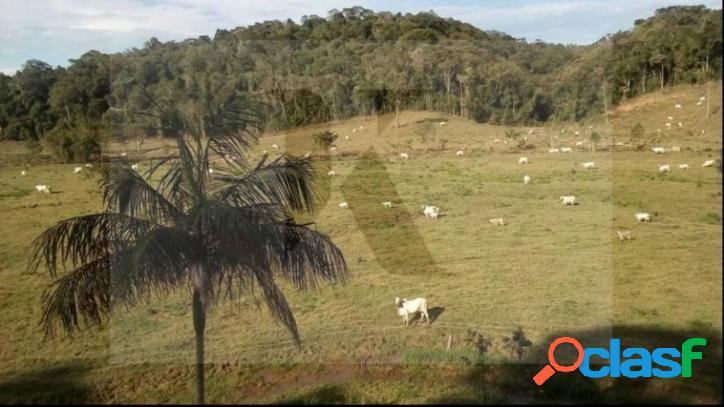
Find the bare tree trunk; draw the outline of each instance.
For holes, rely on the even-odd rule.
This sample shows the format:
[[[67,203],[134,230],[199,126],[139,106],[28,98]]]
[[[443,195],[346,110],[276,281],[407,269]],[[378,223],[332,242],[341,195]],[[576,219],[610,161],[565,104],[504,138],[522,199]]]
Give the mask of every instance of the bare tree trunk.
[[[661,64],[660,81],[660,85],[662,92],[664,88],[664,68],[663,64]]]
[[[399,97],[396,97],[395,102],[396,122],[396,128],[400,128],[400,112],[399,114],[400,101]]]
[[[603,85],[603,91],[604,111],[604,120],[607,125],[608,123],[608,110],[607,89],[607,81],[604,80]]]
[[[207,278],[202,267],[197,267],[192,270],[193,293],[192,306],[192,311],[195,335],[196,351],[196,377],[195,381],[196,393],[196,404],[204,404],[204,395],[205,391],[204,376],[204,363],[205,359],[204,342],[205,326],[206,322],[207,294]]]
[[[193,297],[193,318],[195,334],[196,350],[196,380],[195,384],[196,390],[196,404],[204,404],[204,336],[206,315],[205,314],[204,306],[201,299],[201,294],[194,288]]]
[[[707,86],[706,113],[706,114],[707,119],[710,115],[710,95],[711,81],[709,78],[707,82]]]
[[[646,93],[646,83],[647,71],[648,70],[644,69],[642,81],[642,94]]]

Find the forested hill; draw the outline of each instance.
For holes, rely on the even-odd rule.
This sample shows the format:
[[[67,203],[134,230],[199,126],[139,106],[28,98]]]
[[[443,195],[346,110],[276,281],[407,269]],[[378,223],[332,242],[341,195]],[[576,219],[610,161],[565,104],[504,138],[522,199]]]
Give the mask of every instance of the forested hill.
[[[273,129],[399,109],[424,109],[469,117],[484,123],[511,124],[580,119],[602,113],[604,108],[641,93],[676,84],[695,83],[722,76],[721,10],[711,10],[701,5],[661,8],[649,19],[636,21],[632,30],[612,34],[589,46],[560,45],[514,38],[503,33],[487,31],[433,13],[403,14],[376,12],[359,7],[330,11],[326,17],[306,16],[299,21],[270,21],[230,30],[218,30],[213,39],[205,36],[180,42],[161,43],[153,37],[142,48],[112,55],[91,51],[72,61],[67,68],[54,68],[38,60],[28,61],[13,78],[0,74],[0,139],[41,139],[76,150],[98,137],[123,137],[129,132],[151,132],[157,127],[135,113],[148,107],[146,94],[184,104],[200,104],[209,109],[244,94],[263,104],[266,124]]]

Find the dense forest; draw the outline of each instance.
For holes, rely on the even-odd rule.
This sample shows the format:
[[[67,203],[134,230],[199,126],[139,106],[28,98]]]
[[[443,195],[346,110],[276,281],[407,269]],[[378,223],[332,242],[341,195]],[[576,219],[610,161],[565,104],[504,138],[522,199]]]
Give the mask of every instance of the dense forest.
[[[653,17],[635,21],[632,30],[611,34],[588,46],[560,45],[514,38],[501,32],[479,30],[471,25],[428,12],[405,14],[373,11],[359,7],[330,11],[326,17],[306,16],[299,21],[268,21],[230,30],[217,30],[213,39],[205,36],[180,42],[161,42],[152,37],[142,48],[114,54],[91,51],[71,61],[67,68],[53,67],[39,60],[30,60],[13,77],[0,74],[0,138],[38,144],[41,139],[60,159],[87,159],[97,153],[104,139],[129,140],[157,134],[157,118],[141,114],[155,101],[163,100],[190,106],[202,116],[218,113],[218,107],[240,99],[254,99],[267,128],[277,129],[362,115],[418,109],[442,112],[493,124],[523,124],[581,119],[602,113],[609,107],[631,97],[675,84],[698,83],[722,76],[721,11],[699,6],[678,6],[658,9]]]

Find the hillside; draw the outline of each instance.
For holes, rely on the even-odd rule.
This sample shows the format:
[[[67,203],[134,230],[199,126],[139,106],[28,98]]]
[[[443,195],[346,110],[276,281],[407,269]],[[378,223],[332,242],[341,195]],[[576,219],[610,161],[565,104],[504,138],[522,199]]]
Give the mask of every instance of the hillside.
[[[549,126],[514,128],[536,148],[523,152],[503,143],[507,129],[434,112],[404,111],[398,129],[394,114],[358,118],[264,134],[251,155],[313,152],[320,177],[320,211],[310,220],[340,246],[351,269],[350,283],[304,293],[282,283],[301,331],[302,349],[296,349],[282,328],[250,299],[220,303],[210,315],[207,330],[207,395],[210,402],[352,402],[393,403],[456,402],[669,401],[711,403],[721,399],[721,172],[716,168],[700,168],[704,159],[721,159],[721,128],[714,123],[721,117],[721,83],[711,89],[711,118],[702,120],[695,104],[703,87],[673,87],[664,94],[631,99],[616,110],[608,127],[600,121]],[[187,293],[182,289],[113,315],[105,329],[84,331],[71,339],[44,340],[38,329],[40,292],[51,280],[46,274],[26,272],[29,242],[57,220],[101,209],[95,169],[73,174],[74,164],[37,164],[21,177],[19,165],[0,167],[0,210],[11,214],[0,224],[0,286],[3,309],[0,322],[8,331],[0,357],[0,400],[68,401],[101,402],[186,402],[193,396],[193,337]],[[679,346],[683,337],[704,336],[712,343],[704,360],[698,361],[696,386],[689,378],[663,381],[617,381],[610,385],[573,375],[552,382],[545,393],[532,388],[530,378],[543,365],[549,340],[564,334],[578,338],[585,344],[596,344],[613,336],[644,346]],[[664,146],[681,146],[683,151],[660,156],[634,144],[615,146],[616,134],[639,121],[649,134],[669,113],[682,118],[687,128],[665,134]],[[403,327],[392,303],[395,296],[425,296],[430,302],[432,324]],[[164,139],[147,141],[139,154],[126,145],[130,158],[144,170],[169,146]],[[314,148],[312,134],[326,128],[339,133],[336,153],[329,154]],[[504,340],[519,326],[532,343],[519,360]],[[548,154],[548,143],[570,147],[576,130],[585,144],[569,154]],[[435,204],[443,210],[438,220],[425,219],[420,210],[421,204]],[[476,351],[475,332],[493,343],[483,357]],[[591,131],[602,132],[601,148],[593,152],[588,144]],[[567,194],[577,195],[581,205],[563,207],[557,197]],[[653,214],[653,222],[638,225],[632,215],[640,210]],[[32,191],[36,183],[49,183],[57,193],[45,195]],[[634,239],[620,244],[615,232],[629,229]],[[690,138],[685,129],[701,125],[705,135]],[[675,168],[670,174],[659,174],[656,167],[667,162]],[[600,168],[587,172],[579,164],[594,160]],[[490,225],[488,218],[504,217],[506,226]],[[682,299],[696,298],[696,306],[682,307]],[[529,165],[516,164],[521,154],[529,157]],[[688,171],[676,170],[679,163],[691,164]],[[523,174],[531,175],[531,185],[522,184]],[[409,152],[410,160],[398,159],[401,151]],[[121,146],[113,144],[110,153],[119,154]],[[382,201],[392,201],[393,208],[383,208]],[[671,102],[683,104],[678,113]],[[440,139],[449,139],[444,151]],[[346,200],[349,210],[337,206]]]
[[[359,7],[331,11],[327,17],[306,16],[300,21],[270,21],[228,30],[218,30],[213,39],[207,37],[164,43],[152,38],[142,48],[111,55],[91,51],[74,60],[68,68],[53,68],[38,60],[29,61],[15,77],[0,76],[0,139],[43,141],[60,160],[93,159],[104,140],[130,139],[158,134],[158,123],[141,114],[149,108],[150,98],[189,107],[201,104],[209,113],[219,106],[241,100],[252,100],[268,129],[284,129],[364,115],[389,113],[404,110],[427,110],[489,124],[520,125],[595,120],[606,108],[637,95],[680,84],[699,84],[721,76],[721,10],[710,10],[698,5],[664,8],[648,19],[636,21],[632,30],[612,34],[590,46],[569,46],[525,41],[430,13],[406,14],[370,11]]]

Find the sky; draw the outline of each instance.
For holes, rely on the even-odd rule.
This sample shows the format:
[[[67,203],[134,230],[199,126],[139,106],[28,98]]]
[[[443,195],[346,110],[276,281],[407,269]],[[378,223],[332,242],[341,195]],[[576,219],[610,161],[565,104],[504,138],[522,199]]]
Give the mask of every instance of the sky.
[[[413,12],[434,10],[438,15],[464,21],[484,30],[497,30],[519,38],[569,44],[589,44],[609,33],[631,29],[635,19],[651,16],[657,8],[673,5],[702,4],[710,8],[720,9],[723,2],[710,0],[550,0],[546,1],[524,0],[353,0],[349,1],[323,0],[112,0],[0,0],[0,72],[12,74],[28,59],[39,59],[54,65],[67,66],[69,59],[75,58],[92,49],[107,53],[120,52],[135,47],[141,48],[148,39],[154,36],[162,41],[181,40],[202,35],[213,36],[217,28],[229,29],[266,20],[291,18],[299,23],[301,16],[314,14],[324,17],[331,8],[340,9],[357,5],[376,11]]]

